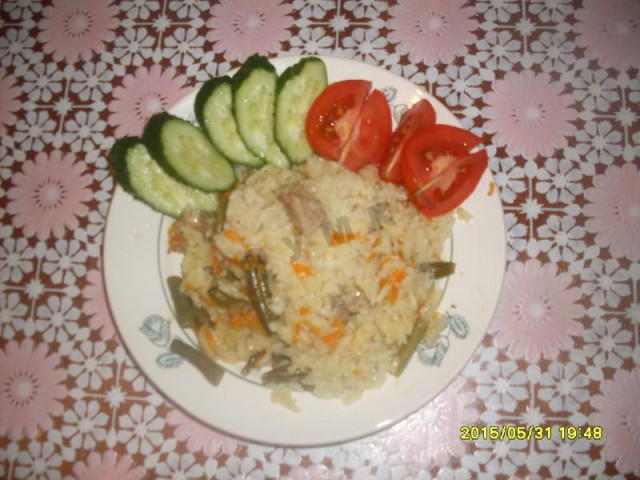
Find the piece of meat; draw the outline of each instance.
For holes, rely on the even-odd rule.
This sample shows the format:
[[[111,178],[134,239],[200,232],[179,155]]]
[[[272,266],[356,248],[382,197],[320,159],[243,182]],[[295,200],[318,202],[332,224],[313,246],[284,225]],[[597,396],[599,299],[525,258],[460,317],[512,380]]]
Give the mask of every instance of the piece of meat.
[[[305,191],[294,187],[289,192],[280,194],[278,198],[282,203],[289,217],[296,229],[304,235],[310,235],[320,227],[326,221],[326,213],[321,202],[314,197],[309,193]]]
[[[205,235],[210,231],[211,227],[211,217],[206,213],[196,209],[192,208],[187,208],[182,212],[180,220],[182,224],[188,226],[188,227],[198,231],[204,235]]]
[[[357,314],[371,305],[363,291],[356,287],[353,289],[344,291],[344,292],[332,298],[332,305],[336,316],[344,320],[348,319],[349,317]]]

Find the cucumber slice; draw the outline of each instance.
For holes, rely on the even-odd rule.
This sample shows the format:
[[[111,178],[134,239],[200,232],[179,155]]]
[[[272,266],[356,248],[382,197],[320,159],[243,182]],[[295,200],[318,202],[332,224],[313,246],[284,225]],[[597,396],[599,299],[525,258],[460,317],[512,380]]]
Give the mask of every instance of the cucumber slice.
[[[231,78],[227,76],[213,78],[203,84],[196,97],[194,105],[194,112],[199,123],[217,149],[232,162],[256,167],[261,166],[264,162],[247,148],[239,134],[232,108],[232,93]]]
[[[314,57],[308,57],[287,68],[278,79],[276,87],[275,138],[281,148],[293,163],[303,163],[314,153],[306,138],[305,125],[306,116],[313,102],[328,84],[326,66],[321,59]]]
[[[236,178],[233,168],[226,158],[218,152],[202,130],[185,120],[165,112],[153,115],[148,122],[143,136],[144,142],[152,155],[166,172],[178,180],[191,186],[209,192],[226,190],[232,187]]]
[[[288,158],[282,151],[275,140],[274,133],[275,95],[277,76],[276,70],[266,58],[258,55],[252,55],[242,66],[233,79],[233,110],[240,135],[247,147],[255,154],[269,164],[284,168],[289,167],[290,163]]]
[[[134,137],[125,137],[116,141],[109,154],[115,177],[122,188],[157,211],[164,214],[177,218],[185,208],[189,207],[210,213],[214,212],[218,207],[218,194],[203,192],[179,182],[165,172],[151,156],[148,150],[140,138]]]

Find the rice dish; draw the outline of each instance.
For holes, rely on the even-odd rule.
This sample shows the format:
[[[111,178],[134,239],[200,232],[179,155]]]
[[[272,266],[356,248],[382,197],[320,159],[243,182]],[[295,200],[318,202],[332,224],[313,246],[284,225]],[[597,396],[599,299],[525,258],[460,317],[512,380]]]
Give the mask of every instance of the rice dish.
[[[306,390],[321,398],[340,398],[347,402],[357,399],[365,390],[379,386],[396,367],[398,351],[407,340],[418,317],[427,318],[430,324],[424,338],[431,339],[442,329],[442,320],[436,310],[440,295],[432,275],[419,266],[441,259],[443,247],[451,232],[453,214],[427,220],[407,199],[405,189],[380,180],[374,165],[353,173],[338,163],[315,158],[289,170],[267,166],[253,172],[229,193],[224,221],[213,234],[198,221],[179,220],[172,227],[172,234],[181,240],[183,289],[196,304],[206,309],[213,325],[197,331],[198,343],[209,355],[224,363],[246,365],[249,377],[256,377],[273,367],[274,359],[286,359],[286,375],[275,382],[278,399],[287,390]],[[262,262],[268,286],[263,305],[271,317],[268,323],[254,310],[246,279],[248,251],[254,261]]]

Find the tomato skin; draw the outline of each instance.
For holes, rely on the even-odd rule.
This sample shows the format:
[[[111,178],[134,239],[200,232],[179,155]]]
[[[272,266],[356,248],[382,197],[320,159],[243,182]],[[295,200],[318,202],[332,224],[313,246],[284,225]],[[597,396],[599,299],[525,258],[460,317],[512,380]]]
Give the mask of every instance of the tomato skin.
[[[410,135],[418,129],[424,127],[436,124],[436,113],[433,107],[429,101],[425,99],[421,99],[408,110],[404,113],[392,135],[387,151],[380,165],[379,172],[380,178],[386,181],[399,185],[403,185],[403,179],[401,165],[401,157],[402,149]]]
[[[386,98],[382,92],[375,88],[365,101],[350,137],[341,154],[339,161],[346,167],[353,171],[357,171],[367,164],[378,164],[383,157],[388,147],[392,134],[392,122],[391,111]]]
[[[305,127],[306,135],[310,145],[317,154],[330,160],[338,160],[343,149],[348,140],[371,88],[371,82],[363,80],[345,80],[330,84],[316,99],[312,105],[306,118]]]
[[[401,168],[405,187],[410,199],[423,214],[429,217],[436,217],[447,213],[458,207],[474,191],[488,164],[488,157],[485,149],[471,154],[470,151],[481,142],[480,138],[465,130],[444,125],[437,125],[417,130],[408,139],[402,151]]]

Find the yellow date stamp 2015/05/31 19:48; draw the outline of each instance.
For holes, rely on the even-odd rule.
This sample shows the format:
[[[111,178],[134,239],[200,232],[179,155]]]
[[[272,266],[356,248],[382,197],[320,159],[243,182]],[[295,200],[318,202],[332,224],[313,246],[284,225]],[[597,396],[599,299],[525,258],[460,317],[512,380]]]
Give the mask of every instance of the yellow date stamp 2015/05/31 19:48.
[[[494,440],[498,441],[509,440],[537,440],[558,438],[561,440],[572,440],[584,438],[591,440],[601,440],[603,437],[603,429],[599,426],[575,426],[567,425],[545,426],[502,424],[504,425],[464,426],[460,426],[460,440]]]

